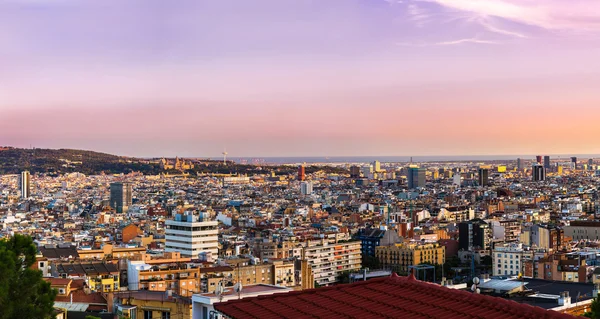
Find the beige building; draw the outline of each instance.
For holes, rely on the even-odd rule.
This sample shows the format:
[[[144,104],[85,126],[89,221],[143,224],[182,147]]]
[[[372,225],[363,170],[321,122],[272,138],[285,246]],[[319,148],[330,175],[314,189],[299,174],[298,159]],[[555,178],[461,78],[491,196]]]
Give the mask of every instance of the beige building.
[[[429,243],[425,244],[417,243],[402,243],[389,246],[382,246],[376,247],[375,255],[379,260],[383,268],[390,268],[394,271],[401,273],[408,273],[411,266],[415,266],[420,264],[441,265],[445,262],[445,247],[435,243]]]
[[[323,240],[318,244],[304,247],[302,253],[302,258],[307,260],[312,268],[313,273],[316,283],[322,286],[329,285],[337,282],[338,276],[344,272],[351,271],[356,271],[361,269],[361,241],[340,242],[332,244]]]

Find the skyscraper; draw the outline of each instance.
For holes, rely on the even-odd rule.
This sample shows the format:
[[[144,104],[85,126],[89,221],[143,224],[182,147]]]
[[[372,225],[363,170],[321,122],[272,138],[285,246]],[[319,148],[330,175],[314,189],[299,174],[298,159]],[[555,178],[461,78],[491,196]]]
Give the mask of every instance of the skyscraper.
[[[409,189],[413,189],[419,187],[424,187],[425,185],[426,168],[413,167],[409,167],[407,171],[407,181],[408,187]]]
[[[132,187],[131,183],[114,182],[110,184],[110,203],[111,207],[115,209],[118,213],[122,213],[127,211],[132,204]]]
[[[298,180],[300,181],[304,181],[306,177],[305,172],[305,167],[304,165],[300,165],[298,169]]]
[[[523,168],[522,158],[521,160],[521,158],[517,158],[517,169],[520,170]]]
[[[550,169],[550,156],[544,156],[544,168],[546,169]]]
[[[534,164],[532,168],[533,169],[532,174],[533,181],[544,181],[546,176],[545,175],[545,169],[542,165],[536,164]]]
[[[359,178],[360,176],[360,167],[356,166],[351,166],[350,169],[350,177],[353,178]]]
[[[23,171],[20,176],[19,179],[19,185],[21,193],[21,197],[22,199],[26,199],[30,197],[30,175],[29,171]]]
[[[489,169],[485,168],[479,168],[478,173],[478,180],[479,186],[488,186],[489,184]]]
[[[373,168],[375,172],[380,172],[381,170],[380,162],[376,160],[372,163]]]
[[[540,155],[536,156],[536,161],[538,164],[542,164],[542,158],[544,158]]]
[[[574,169],[577,169],[577,157],[571,157],[571,162]]]

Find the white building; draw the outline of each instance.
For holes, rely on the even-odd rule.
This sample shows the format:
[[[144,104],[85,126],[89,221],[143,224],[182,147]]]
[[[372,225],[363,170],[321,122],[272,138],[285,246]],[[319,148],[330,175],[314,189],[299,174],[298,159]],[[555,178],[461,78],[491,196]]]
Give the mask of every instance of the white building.
[[[197,258],[209,260],[218,256],[218,222],[209,220],[207,213],[193,214],[191,211],[184,214],[177,214],[174,220],[167,220],[165,236],[166,242],[166,252],[180,252],[183,257]]]
[[[340,243],[328,243],[324,239],[314,246],[309,243],[308,247],[303,247],[302,258],[307,259],[312,267],[315,281],[321,286],[333,284],[337,281],[338,275],[345,271],[358,271],[361,267],[361,241],[355,241]]]
[[[313,186],[311,182],[302,182],[300,186],[302,195],[311,195],[313,192]]]
[[[523,273],[523,261],[533,259],[533,251],[523,249],[522,243],[509,245],[495,248],[492,253],[493,266],[493,275],[498,276],[517,276]]]

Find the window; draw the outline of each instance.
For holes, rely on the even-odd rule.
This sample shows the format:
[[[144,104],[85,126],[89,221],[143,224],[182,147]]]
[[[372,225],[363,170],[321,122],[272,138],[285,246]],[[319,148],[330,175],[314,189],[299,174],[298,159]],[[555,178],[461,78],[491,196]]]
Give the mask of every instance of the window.
[[[162,312],[162,319],[169,319],[171,318],[170,313],[171,312]]]
[[[143,319],[152,319],[152,311],[144,310],[144,314],[143,317],[144,315]]]

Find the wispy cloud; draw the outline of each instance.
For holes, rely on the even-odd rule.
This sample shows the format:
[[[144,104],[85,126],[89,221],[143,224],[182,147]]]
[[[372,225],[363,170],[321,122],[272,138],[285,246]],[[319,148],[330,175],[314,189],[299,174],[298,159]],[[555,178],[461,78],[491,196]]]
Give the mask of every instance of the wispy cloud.
[[[456,45],[468,43],[481,44],[499,44],[499,42],[486,40],[482,40],[475,38],[466,38],[464,39],[455,40],[451,41],[447,41],[435,43],[435,45],[443,45],[441,46],[450,45]]]
[[[600,1],[594,0],[554,0],[534,1],[512,0],[419,0],[419,2],[433,2],[449,8],[470,12],[480,17],[497,17],[524,24],[538,27],[550,30],[567,30],[600,32]],[[514,36],[513,32],[499,29],[492,27],[490,31]]]
[[[400,46],[413,47],[417,47],[440,46],[447,46],[465,44],[501,44],[500,42],[488,40],[479,39],[475,37],[471,38],[465,38],[456,40],[444,41],[432,43],[427,43],[419,42],[415,43],[407,42],[397,42],[396,45]]]
[[[521,38],[527,38],[527,36],[521,33],[514,31],[504,29],[497,26],[494,26],[491,22],[490,23],[486,17],[480,16],[482,17],[478,17],[477,22],[487,30],[494,33]]]

